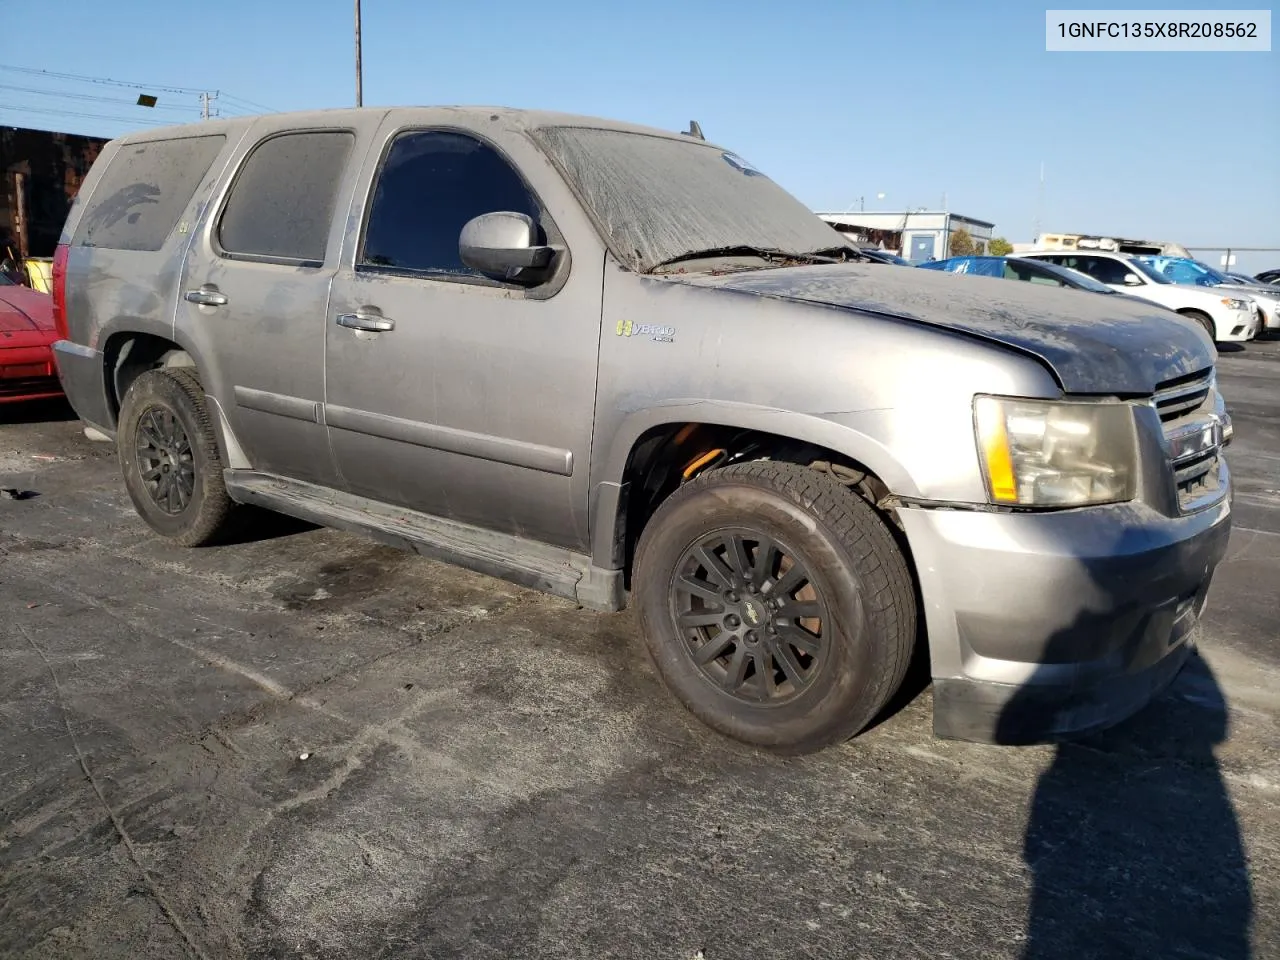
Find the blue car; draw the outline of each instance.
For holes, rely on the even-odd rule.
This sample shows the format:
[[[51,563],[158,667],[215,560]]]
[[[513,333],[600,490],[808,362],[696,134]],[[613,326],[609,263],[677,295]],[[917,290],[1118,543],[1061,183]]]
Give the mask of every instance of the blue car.
[[[904,266],[910,266],[911,264],[903,258],[892,253],[874,248],[860,247],[859,251],[862,255],[875,262]]]
[[[960,256],[942,260],[919,264],[920,268],[956,273],[1016,280],[1052,286],[1084,290],[1090,292],[1118,296],[1124,295],[1080,272],[1046,262],[1001,256]]]

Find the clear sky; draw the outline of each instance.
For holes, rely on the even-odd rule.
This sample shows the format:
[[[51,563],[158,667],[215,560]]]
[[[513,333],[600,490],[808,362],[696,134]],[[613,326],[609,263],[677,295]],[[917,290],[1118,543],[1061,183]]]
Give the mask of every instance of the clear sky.
[[[815,209],[847,209],[865,197],[867,210],[941,206],[997,224],[997,234],[1029,241],[1036,218],[1040,163],[1046,164],[1042,228],[1172,239],[1190,245],[1280,246],[1280,53],[1046,53],[1044,10],[1067,3],[832,0],[687,0],[443,3],[430,0],[364,0],[364,101],[367,105],[456,103],[537,107],[600,115],[677,130],[696,118],[709,138],[740,153]],[[178,87],[215,89],[242,99],[215,101],[225,112],[244,111],[246,99],[280,110],[351,105],[354,97],[351,0],[227,0],[198,4],[167,0],[63,0],[31,21],[12,19],[0,40],[0,64]],[[198,118],[194,96],[161,93],[162,111],[91,99],[58,99],[29,91],[41,89],[128,100],[138,92],[0,70],[0,123],[112,136],[139,124],[15,110],[21,106],[115,117]],[[1280,253],[1242,257],[1239,266],[1253,270],[1280,265]],[[1177,4],[1083,2],[1081,8],[1170,8]],[[1198,8],[1250,6],[1199,1]]]

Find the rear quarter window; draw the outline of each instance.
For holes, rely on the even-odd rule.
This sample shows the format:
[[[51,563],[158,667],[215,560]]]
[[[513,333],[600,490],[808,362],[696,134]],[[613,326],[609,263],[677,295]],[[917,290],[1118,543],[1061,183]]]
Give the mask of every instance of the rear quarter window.
[[[225,137],[221,134],[128,144],[124,145],[115,155],[89,200],[72,242],[77,245],[136,251],[156,251],[162,248],[225,143]]]

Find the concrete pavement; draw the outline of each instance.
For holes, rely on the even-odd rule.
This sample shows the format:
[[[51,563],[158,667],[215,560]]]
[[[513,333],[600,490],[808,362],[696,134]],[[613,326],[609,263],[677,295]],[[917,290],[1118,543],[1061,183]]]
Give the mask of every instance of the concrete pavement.
[[[785,761],[732,745],[695,723],[659,686],[628,615],[604,615],[347,536],[265,516],[248,543],[190,552],[155,538],[132,512],[109,446],[88,442],[62,406],[0,412],[0,482],[38,495],[0,503],[0,956],[22,958],[644,957],[676,960],[801,957],[1280,957],[1280,427],[1280,342],[1222,354],[1220,379],[1235,421],[1236,531],[1210,596],[1202,653],[1162,699],[1126,725],[1077,745],[1010,749],[934,740],[927,689],[857,741],[814,757]]]

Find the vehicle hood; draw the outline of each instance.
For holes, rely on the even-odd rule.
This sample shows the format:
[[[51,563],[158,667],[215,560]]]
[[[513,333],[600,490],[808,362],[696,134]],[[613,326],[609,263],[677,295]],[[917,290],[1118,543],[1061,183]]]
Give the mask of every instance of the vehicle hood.
[[[1271,301],[1280,301],[1280,288],[1263,284],[1223,284],[1214,289],[1225,291],[1237,291],[1249,297]]]
[[[1137,300],[993,278],[870,264],[837,264],[760,270],[725,274],[675,274],[669,279],[694,286],[841,309],[954,331],[1003,345],[1037,358],[1053,372],[1066,393],[1149,395],[1161,382],[1213,366],[1215,353],[1206,333],[1162,307]]]
[[[52,335],[56,333],[52,315],[52,296],[20,286],[2,286],[0,290],[0,335],[38,332]]]

